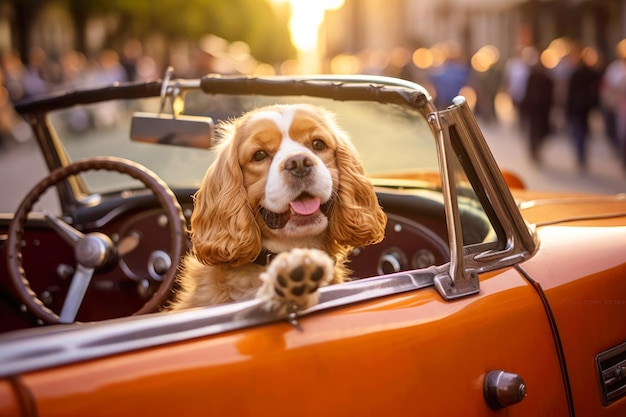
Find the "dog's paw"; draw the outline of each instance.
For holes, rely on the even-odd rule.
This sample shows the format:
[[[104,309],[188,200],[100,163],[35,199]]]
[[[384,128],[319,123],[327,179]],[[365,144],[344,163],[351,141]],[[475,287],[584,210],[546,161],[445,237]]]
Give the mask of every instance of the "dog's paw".
[[[269,310],[275,310],[282,313],[304,310],[318,303],[319,297],[318,288],[329,284],[333,277],[334,262],[325,252],[315,249],[293,249],[293,250],[279,254],[272,261],[265,272],[260,275],[262,284],[257,294],[257,298],[262,299]]]

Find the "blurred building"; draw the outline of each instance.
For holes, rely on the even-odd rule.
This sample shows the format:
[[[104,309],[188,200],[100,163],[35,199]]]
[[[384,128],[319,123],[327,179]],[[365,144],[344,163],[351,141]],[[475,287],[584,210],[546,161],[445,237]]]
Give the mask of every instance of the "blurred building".
[[[532,44],[542,49],[547,47],[552,40],[565,36],[597,49],[605,62],[613,58],[615,45],[626,36],[626,0],[344,0],[343,6],[336,10],[328,11],[319,37],[321,45],[319,52],[325,63],[321,71],[329,71],[331,59],[339,55],[357,55],[362,65],[353,69],[373,72],[387,60],[405,56],[407,52],[452,40],[458,43],[467,57],[486,45],[494,46],[503,60],[514,54],[520,44]],[[30,47],[41,47],[51,58],[57,58],[74,49],[87,53],[99,50],[111,34],[124,30],[121,23],[105,15],[96,20],[70,14],[83,10],[78,2],[43,0],[0,0],[0,53],[4,54],[17,49],[25,61]],[[164,60],[163,40],[144,39],[147,48],[158,63]],[[73,12],[66,5],[70,3],[75,5]],[[351,62],[345,60],[343,69]]]
[[[195,60],[199,49],[204,48],[206,36],[216,36],[229,41],[228,47],[234,43],[233,50],[219,52],[232,54],[240,67],[250,67],[249,62],[242,63],[245,48],[241,47],[244,42],[249,50],[245,53],[264,63],[274,64],[295,57],[295,50],[290,40],[287,24],[289,16],[279,7],[274,8],[270,0],[247,0],[241,3],[218,0],[190,0],[183,2],[153,2],[149,0],[121,2],[112,2],[105,0],[0,0],[0,55],[18,53],[23,62],[27,62],[30,51],[34,48],[40,48],[50,60],[58,62],[67,54],[76,51],[93,60],[105,49],[112,49],[122,55],[128,40],[139,40],[143,48],[143,53],[153,59],[161,67],[167,66],[172,59],[171,54],[176,52],[178,60],[185,53],[189,61]],[[217,52],[201,50],[204,54]]]
[[[328,12],[324,34],[327,58],[343,53],[359,53],[365,50],[391,50],[399,45],[411,48],[428,47],[451,39],[459,43],[467,54],[472,54],[484,45],[490,44],[496,47],[504,57],[512,55],[520,43],[532,43],[543,49],[554,39],[565,36],[596,48],[608,59],[612,58],[615,45],[626,36],[626,0],[440,0],[436,1],[412,0],[347,0],[341,9]]]

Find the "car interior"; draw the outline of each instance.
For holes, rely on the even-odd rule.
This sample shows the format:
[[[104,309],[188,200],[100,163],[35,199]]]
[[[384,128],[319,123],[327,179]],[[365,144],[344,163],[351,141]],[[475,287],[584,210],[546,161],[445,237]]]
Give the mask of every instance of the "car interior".
[[[221,124],[249,109],[272,102],[295,102],[304,100],[330,108],[355,142],[388,219],[384,241],[376,245],[353,249],[349,264],[353,280],[443,265],[450,261],[449,234],[433,134],[424,116],[417,111],[400,105],[362,100],[338,100],[316,97],[207,93],[197,88],[173,93],[169,109],[162,96],[124,100],[115,107],[108,101],[72,106],[48,103],[48,109],[32,111],[37,129],[37,138],[50,170],[93,156],[110,156],[130,159],[153,170],[158,180],[164,181],[180,207],[170,207],[167,195],[152,178],[145,178],[103,163],[93,162],[69,171],[55,172],[30,190],[19,213],[0,213],[0,333],[58,322],[53,317],[65,314],[72,283],[85,267],[77,263],[75,251],[62,229],[67,225],[82,234],[103,233],[115,249],[107,261],[94,267],[83,299],[69,321],[86,323],[159,310],[159,305],[146,305],[159,290],[167,297],[175,291],[173,279],[179,259],[189,248],[188,238],[179,245],[173,225],[184,215],[183,229],[187,226],[193,207],[193,197],[205,169],[211,161],[211,148]],[[471,187],[473,172],[466,172],[460,146],[456,156],[457,190],[464,245],[466,249],[476,245],[498,245],[497,230],[481,203],[481,192]],[[97,129],[99,113],[118,112],[124,127],[113,126]],[[72,128],[72,118],[77,112],[88,112],[94,126],[87,131]],[[9,241],[18,241],[16,261],[8,261]],[[98,137],[92,139],[90,134],[98,130]]]

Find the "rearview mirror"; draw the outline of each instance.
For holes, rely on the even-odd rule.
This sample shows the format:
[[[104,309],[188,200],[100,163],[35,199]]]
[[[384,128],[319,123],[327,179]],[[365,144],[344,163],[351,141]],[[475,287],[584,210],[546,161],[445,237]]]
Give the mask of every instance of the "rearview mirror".
[[[213,136],[214,124],[212,119],[208,117],[181,115],[175,117],[167,114],[135,112],[132,117],[130,137],[134,141],[146,143],[160,144],[207,149],[213,146]]]

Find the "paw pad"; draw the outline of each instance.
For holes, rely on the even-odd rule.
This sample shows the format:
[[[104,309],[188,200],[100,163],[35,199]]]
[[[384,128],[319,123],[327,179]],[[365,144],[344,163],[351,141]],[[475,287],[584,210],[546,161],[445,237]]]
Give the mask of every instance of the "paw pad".
[[[313,249],[295,249],[291,251],[279,254],[260,277],[263,283],[258,293],[259,297],[267,301],[270,308],[285,310],[295,305],[300,309],[306,309],[317,303],[319,298],[318,289],[322,286],[327,285],[332,279],[334,267],[334,262],[325,252]]]
[[[274,288],[277,294],[282,297],[288,297],[287,293],[298,298],[306,293],[312,293],[319,288],[319,281],[325,276],[325,267],[313,264],[309,258],[305,258],[304,262],[306,266],[301,265],[297,266],[289,271],[289,263],[283,263],[281,266],[285,269],[277,273],[276,278],[276,284]]]

